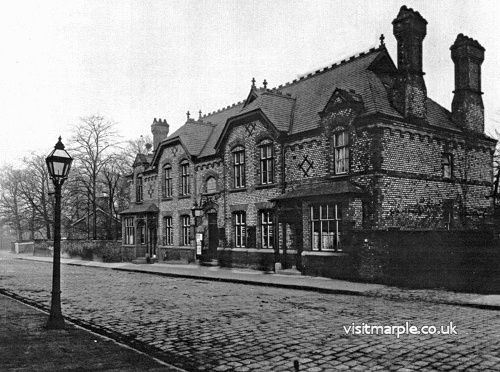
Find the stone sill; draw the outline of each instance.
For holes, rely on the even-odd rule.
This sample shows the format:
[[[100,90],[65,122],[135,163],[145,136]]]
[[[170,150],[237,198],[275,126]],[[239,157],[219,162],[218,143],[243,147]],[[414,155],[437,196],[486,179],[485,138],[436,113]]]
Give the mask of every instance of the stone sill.
[[[230,188],[229,193],[246,192],[247,190],[247,189],[245,186],[244,188],[231,189]]]
[[[273,253],[274,255],[274,249],[254,248],[224,248],[218,247],[217,250],[218,252],[223,251],[235,252],[252,253]]]
[[[173,199],[173,197],[162,197],[161,201],[172,201]]]
[[[273,188],[279,186],[275,183],[270,184],[256,185],[255,188],[256,190],[265,189]]]
[[[171,246],[159,245],[158,248],[165,249],[169,249],[186,250],[195,250],[195,248],[190,246]]]
[[[178,198],[179,200],[183,199],[187,199],[191,198],[191,195],[179,195]]]
[[[301,255],[304,256],[339,256],[339,257],[343,256],[347,256],[348,254],[344,252],[334,251],[303,251]]]

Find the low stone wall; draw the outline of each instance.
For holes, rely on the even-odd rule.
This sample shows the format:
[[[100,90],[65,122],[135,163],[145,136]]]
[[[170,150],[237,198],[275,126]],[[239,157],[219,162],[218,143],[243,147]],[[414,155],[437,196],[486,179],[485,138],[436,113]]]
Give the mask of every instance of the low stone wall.
[[[131,261],[135,257],[131,257],[133,253],[126,250],[122,249],[121,241],[95,240],[65,240],[61,242],[61,254],[69,256],[71,258],[80,258],[86,260],[109,262]]]
[[[159,255],[159,261],[184,261],[188,263],[194,262],[196,259],[196,251],[194,247],[164,247],[160,246],[157,250]]]
[[[85,260],[108,262],[113,262],[132,261],[135,257],[135,250],[131,250],[122,248],[121,241],[95,240],[61,240],[61,256],[69,258],[77,258]],[[34,242],[33,254],[39,256],[45,256],[52,255],[53,249],[53,242],[39,240]]]
[[[12,245],[12,250],[14,253],[21,254],[31,253],[32,254],[34,250],[34,243],[35,242],[32,241],[28,242],[13,242]]]
[[[489,231],[366,231],[355,233],[347,250],[353,258],[354,270],[357,275],[358,279],[394,285],[406,286],[414,288],[442,288],[459,291],[489,293],[500,293],[500,241]]]

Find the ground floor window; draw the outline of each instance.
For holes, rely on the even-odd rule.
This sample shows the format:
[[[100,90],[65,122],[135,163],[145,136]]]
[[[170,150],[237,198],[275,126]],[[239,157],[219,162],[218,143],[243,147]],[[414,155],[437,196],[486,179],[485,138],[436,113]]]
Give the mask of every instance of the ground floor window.
[[[273,212],[271,211],[262,211],[260,215],[261,233],[261,242],[262,248],[273,248],[274,244],[273,243],[274,237]]]
[[[311,206],[311,237],[312,241],[311,244],[313,250],[326,251],[341,251],[340,239],[341,233],[340,229],[342,217],[341,205],[332,203],[330,204],[324,204]]]
[[[133,245],[134,243],[134,237],[135,233],[134,224],[134,218],[132,217],[127,217],[129,218],[125,218],[125,234],[124,241],[125,239],[125,244],[129,245]]]
[[[164,217],[164,245],[173,245],[173,234],[172,217],[170,216],[166,216],[168,217]]]
[[[138,231],[140,244],[146,244],[146,229],[144,224],[142,222],[138,227]]]
[[[190,216],[188,215],[182,215],[181,218],[182,229],[181,232],[181,245],[185,246],[189,245],[190,241],[189,241],[190,221]]]
[[[235,212],[234,214],[234,218],[235,240],[235,246],[238,247],[245,247],[246,245],[246,216],[245,212]]]

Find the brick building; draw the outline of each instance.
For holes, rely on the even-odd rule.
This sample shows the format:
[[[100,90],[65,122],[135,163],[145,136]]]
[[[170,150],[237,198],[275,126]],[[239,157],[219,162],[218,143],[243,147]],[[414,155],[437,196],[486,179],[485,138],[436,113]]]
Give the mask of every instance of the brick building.
[[[160,260],[218,260],[219,264],[273,268],[276,262],[309,273],[335,276],[348,260],[358,232],[396,230],[405,231],[482,229],[492,212],[492,159],[495,142],[484,134],[484,113],[481,88],[481,64],[484,58],[484,48],[476,41],[460,33],[450,49],[455,69],[455,88],[451,112],[427,96],[422,63],[422,47],[427,21],[417,12],[403,6],[392,24],[397,42],[397,67],[390,56],[381,38],[380,46],[274,88],[256,87],[254,78],[246,100],[195,119],[187,115],[187,122],[169,136],[167,120],[154,120],[152,127],[154,141],[153,154],[137,156],[131,181],[131,207],[122,213],[123,248],[135,250],[137,256],[157,255]]]

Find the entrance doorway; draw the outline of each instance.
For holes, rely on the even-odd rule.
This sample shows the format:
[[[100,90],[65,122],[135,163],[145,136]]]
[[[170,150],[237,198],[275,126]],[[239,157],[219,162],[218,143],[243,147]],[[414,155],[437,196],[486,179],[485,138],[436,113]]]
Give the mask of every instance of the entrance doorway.
[[[150,227],[148,233],[148,252],[150,257],[153,257],[153,255],[156,255],[157,241],[157,230],[156,226],[154,227]]]
[[[218,237],[217,214],[218,213],[208,213],[208,244],[207,259],[211,260],[217,258]]]

